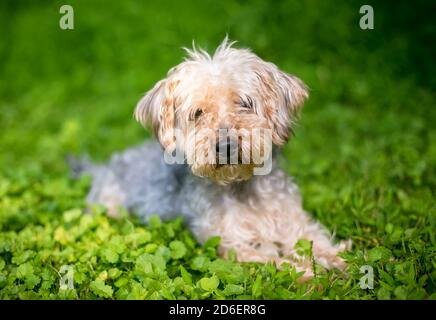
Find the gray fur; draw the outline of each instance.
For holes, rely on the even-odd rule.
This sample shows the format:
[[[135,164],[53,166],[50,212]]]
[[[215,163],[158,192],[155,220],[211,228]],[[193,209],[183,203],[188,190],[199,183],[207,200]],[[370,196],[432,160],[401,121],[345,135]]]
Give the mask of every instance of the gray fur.
[[[140,145],[115,154],[111,158],[107,163],[98,164],[92,163],[87,157],[80,160],[68,158],[73,177],[89,174],[92,178],[92,185],[87,198],[87,204],[103,204],[110,209],[114,204],[118,207],[122,207],[137,215],[146,223],[149,216],[158,215],[165,220],[181,215],[185,216],[185,221],[190,222],[194,216],[198,216],[207,211],[213,206],[219,205],[223,200],[224,196],[229,196],[244,202],[248,196],[257,192],[251,187],[259,177],[254,176],[249,181],[236,183],[225,186],[221,186],[207,179],[198,177],[192,174],[187,164],[167,164],[164,160],[163,150],[158,142],[151,140]],[[108,197],[115,200],[109,202]],[[278,151],[274,149],[274,156]]]
[[[74,175],[90,174],[93,179],[91,189],[87,197],[87,202],[101,204],[107,207],[109,215],[116,215],[121,206],[140,217],[143,222],[147,222],[149,215],[157,214],[163,219],[169,219],[181,215],[185,217],[185,221],[198,240],[203,242],[213,235],[220,235],[222,239],[219,251],[223,254],[232,247],[238,251],[238,260],[265,262],[273,260],[279,264],[285,260],[280,256],[283,251],[290,252],[298,239],[305,238],[314,240],[314,253],[317,261],[327,267],[344,267],[343,261],[335,255],[351,245],[346,242],[336,246],[331,243],[331,239],[323,226],[311,220],[301,207],[301,199],[297,187],[290,178],[274,164],[270,175],[254,176],[245,182],[237,182],[227,185],[219,185],[206,178],[194,176],[187,165],[170,165],[165,163],[162,148],[156,141],[149,141],[144,144],[113,155],[106,164],[93,164],[88,160],[80,161],[69,159]],[[312,275],[309,267],[307,274]],[[296,266],[303,269],[307,266]]]
[[[180,214],[180,199],[179,195],[183,180],[188,168],[184,165],[169,165],[164,162],[162,147],[156,141],[148,141],[142,145],[127,150],[121,153],[114,154],[106,164],[94,165],[96,164],[85,163],[80,166],[71,167],[73,170],[82,169],[81,174],[90,174],[93,179],[92,186],[87,198],[87,203],[94,203],[105,204],[102,194],[108,187],[112,188],[114,192],[122,192],[123,202],[118,204],[140,216],[145,222],[147,217],[153,214],[157,214],[165,219],[172,218]]]

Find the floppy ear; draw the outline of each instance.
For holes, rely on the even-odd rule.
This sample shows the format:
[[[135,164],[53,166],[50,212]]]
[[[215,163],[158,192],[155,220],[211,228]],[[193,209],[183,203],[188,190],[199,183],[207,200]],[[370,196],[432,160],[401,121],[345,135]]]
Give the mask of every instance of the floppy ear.
[[[277,145],[283,145],[288,139],[292,124],[295,118],[297,118],[300,110],[304,102],[309,96],[307,86],[297,77],[288,74],[280,70],[273,63],[263,63],[263,66],[257,71],[257,75],[260,82],[261,92],[264,105],[264,114],[273,130],[272,141]]]
[[[160,81],[149,91],[145,95],[138,103],[135,110],[135,119],[145,126],[149,120],[150,121],[155,135],[158,139],[163,147],[166,148],[174,142],[174,123],[175,121],[174,116],[175,100],[173,95],[174,87],[169,80],[165,79]]]

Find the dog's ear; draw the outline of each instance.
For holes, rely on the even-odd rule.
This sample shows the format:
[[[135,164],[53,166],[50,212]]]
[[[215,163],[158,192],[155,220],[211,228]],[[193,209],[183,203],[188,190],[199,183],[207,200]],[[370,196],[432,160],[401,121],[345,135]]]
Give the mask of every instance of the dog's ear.
[[[134,113],[136,120],[145,126],[150,121],[155,135],[158,139],[163,147],[166,148],[174,142],[175,105],[174,88],[174,83],[167,79],[159,81],[150,91],[148,91],[145,95],[138,103]]]
[[[257,72],[257,76],[260,82],[260,91],[264,105],[264,116],[268,120],[273,131],[272,139],[274,144],[281,145],[285,143],[288,139],[294,119],[298,117],[299,112],[304,102],[309,96],[307,86],[297,77],[288,74],[280,70],[272,63],[264,62]]]

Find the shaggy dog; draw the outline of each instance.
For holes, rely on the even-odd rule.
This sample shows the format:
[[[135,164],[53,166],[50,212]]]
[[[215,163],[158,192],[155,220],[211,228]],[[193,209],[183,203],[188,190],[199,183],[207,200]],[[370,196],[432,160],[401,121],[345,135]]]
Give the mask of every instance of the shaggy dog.
[[[308,96],[308,89],[301,80],[278,69],[274,64],[264,61],[247,49],[236,49],[226,38],[212,56],[202,50],[188,49],[185,61],[170,70],[166,78],[158,82],[138,103],[135,112],[135,118],[143,124],[150,122],[159,143],[153,141],[114,155],[107,164],[81,163],[79,171],[92,175],[93,181],[87,202],[105,205],[110,215],[116,215],[121,206],[147,220],[150,215],[157,214],[166,219],[182,215],[197,239],[202,242],[212,236],[221,236],[219,252],[225,257],[230,249],[235,249],[238,261],[274,262],[278,265],[287,261],[299,271],[305,271],[305,278],[313,276],[311,260],[298,255],[294,247],[299,239],[311,240],[314,260],[326,268],[345,268],[345,263],[336,253],[350,248],[349,240],[333,245],[332,238],[323,226],[315,221],[304,211],[297,185],[276,164],[279,147],[286,143],[299,110]]]

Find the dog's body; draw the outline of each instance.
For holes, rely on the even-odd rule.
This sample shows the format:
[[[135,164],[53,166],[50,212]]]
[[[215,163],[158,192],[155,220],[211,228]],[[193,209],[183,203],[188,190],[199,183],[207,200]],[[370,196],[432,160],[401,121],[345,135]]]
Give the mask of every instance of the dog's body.
[[[226,39],[212,58],[205,52],[189,51],[190,59],[170,71],[167,79],[160,81],[139,103],[136,110],[136,118],[144,123],[150,118],[160,143],[148,142],[143,145],[113,156],[109,163],[104,165],[87,164],[81,168],[93,176],[93,184],[87,199],[89,203],[98,203],[107,206],[109,214],[115,215],[120,206],[136,213],[146,221],[149,215],[158,214],[165,219],[182,214],[196,237],[201,242],[212,236],[221,236],[220,252],[224,257],[231,248],[235,249],[239,261],[274,262],[290,262],[300,270],[306,271],[306,278],[312,275],[311,261],[298,256],[293,248],[299,239],[313,240],[313,255],[317,262],[328,268],[344,268],[344,262],[336,254],[346,249],[350,243],[332,244],[331,238],[321,225],[313,221],[303,209],[297,186],[292,181],[276,164],[275,150],[287,140],[287,132],[292,122],[291,115],[307,96],[307,91],[301,81],[278,70],[274,65],[264,62],[247,50],[232,48]],[[258,156],[265,162],[269,159],[263,146],[268,141],[265,137],[255,145],[252,133],[241,134],[252,138],[248,162],[241,162],[243,148],[239,144],[242,136],[209,139],[211,134],[201,135],[184,125],[192,119],[195,129],[210,128],[216,132],[220,128],[260,128],[272,130],[272,168],[268,174],[258,175],[252,174],[256,166],[254,151],[262,149]],[[227,156],[234,150],[239,162],[222,165],[217,161],[212,163],[205,161],[205,157],[213,152],[213,160],[222,153],[221,146],[224,142]],[[185,161],[181,164],[168,164],[164,156],[177,149],[182,149]],[[179,127],[187,138],[186,145],[176,141],[174,131]],[[226,67],[234,63],[234,76]],[[207,154],[202,158],[196,154],[205,149]],[[238,68],[245,74],[238,77]]]

